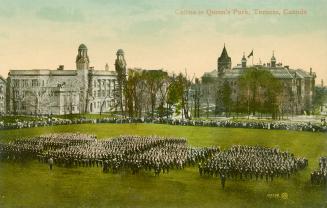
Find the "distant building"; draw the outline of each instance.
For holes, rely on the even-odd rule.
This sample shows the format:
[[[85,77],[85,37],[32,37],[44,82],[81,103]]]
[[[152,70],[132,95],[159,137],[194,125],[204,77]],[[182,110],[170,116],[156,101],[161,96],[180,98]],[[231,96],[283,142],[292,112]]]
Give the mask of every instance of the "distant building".
[[[320,114],[326,116],[327,114],[327,88],[325,85],[324,87],[324,82],[322,79],[321,82],[320,86],[316,86],[317,93],[321,95],[320,96],[324,97],[323,98],[319,111]]]
[[[115,101],[114,96],[117,83],[116,71],[109,71],[108,65],[105,66],[105,70],[97,70],[89,66],[90,62],[88,55],[88,48],[82,43],[78,49],[78,53],[76,59],[76,70],[66,70],[63,65],[60,65],[57,70],[43,69],[19,70],[9,70],[7,82],[7,112],[14,114],[39,114],[48,115],[52,114],[56,115],[85,113],[96,113],[113,111],[115,108]]]
[[[226,71],[230,70],[232,65],[231,60],[231,59],[228,55],[227,51],[225,47],[225,44],[224,47],[220,56],[217,61],[217,66],[218,76],[222,76]]]
[[[232,92],[231,99],[235,102],[240,98],[239,94],[240,90],[239,85],[239,79],[248,68],[252,67],[256,67],[262,69],[269,70],[275,78],[282,82],[283,90],[283,95],[285,102],[289,105],[293,105],[293,108],[289,107],[284,111],[295,111],[292,113],[301,114],[311,112],[312,108],[312,102],[314,94],[315,82],[316,75],[310,67],[310,72],[307,72],[302,69],[292,69],[287,66],[283,66],[282,63],[277,63],[274,52],[269,63],[267,63],[248,66],[246,56],[245,58],[244,53],[241,59],[241,63],[234,67],[231,67],[231,59],[228,54],[225,45],[221,54],[217,61],[217,69],[210,72],[206,73],[202,76],[202,80],[209,79],[213,79],[217,83],[222,83],[226,81],[229,83]],[[208,102],[207,100],[202,102]]]
[[[6,81],[1,75],[0,77],[0,114],[2,114],[6,113]]]

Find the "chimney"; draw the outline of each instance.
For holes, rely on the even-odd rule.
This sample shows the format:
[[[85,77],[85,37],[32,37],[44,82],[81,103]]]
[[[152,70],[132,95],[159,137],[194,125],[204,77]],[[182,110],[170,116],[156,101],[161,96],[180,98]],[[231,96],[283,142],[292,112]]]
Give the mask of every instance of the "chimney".
[[[324,87],[324,82],[322,78],[321,81],[321,87]]]
[[[310,66],[310,75],[312,75],[312,68]]]
[[[90,70],[94,70],[94,66],[92,66],[91,65]]]
[[[64,70],[64,65],[59,65],[57,69],[58,70]]]
[[[109,71],[109,66],[107,62],[105,66],[105,71]]]

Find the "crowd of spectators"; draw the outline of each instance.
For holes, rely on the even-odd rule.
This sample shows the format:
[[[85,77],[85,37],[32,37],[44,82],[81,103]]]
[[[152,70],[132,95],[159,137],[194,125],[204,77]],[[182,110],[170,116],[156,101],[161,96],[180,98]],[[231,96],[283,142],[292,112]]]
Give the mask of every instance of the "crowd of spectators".
[[[249,121],[225,120],[196,120],[174,119],[139,119],[123,118],[125,119],[109,117],[111,118],[100,118],[96,119],[84,118],[77,118],[67,119],[52,117],[45,117],[40,120],[28,121],[24,121],[18,120],[18,118],[16,122],[7,123],[0,120],[0,129],[16,129],[37,127],[46,126],[62,125],[81,124],[89,124],[110,123],[114,123],[118,124],[125,123],[143,123],[166,124],[171,125],[194,126],[216,127],[233,128],[250,128],[254,129],[279,130],[293,130],[297,131],[320,132],[327,132],[327,127],[326,122],[315,123],[309,122],[272,121],[248,120]]]

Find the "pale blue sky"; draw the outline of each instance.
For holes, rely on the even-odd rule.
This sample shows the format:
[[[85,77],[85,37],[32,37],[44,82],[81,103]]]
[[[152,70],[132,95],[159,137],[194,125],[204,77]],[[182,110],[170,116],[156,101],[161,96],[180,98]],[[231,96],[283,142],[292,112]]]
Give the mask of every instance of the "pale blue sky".
[[[295,68],[306,68],[313,67],[318,76],[327,80],[327,0],[321,0],[312,1],[306,0],[272,0],[268,1],[256,0],[197,0],[168,0],[164,1],[144,0],[126,0],[122,1],[104,0],[55,0],[51,1],[39,0],[0,0],[0,44],[2,48],[0,52],[0,74],[6,77],[8,69],[27,68],[56,68],[58,64],[63,64],[68,68],[74,68],[74,60],[78,45],[83,42],[88,46],[91,64],[98,68],[102,68],[108,62],[112,70],[115,57],[115,51],[119,48],[125,49],[127,62],[129,67],[164,68],[169,71],[181,72],[185,68],[199,76],[205,72],[216,68],[216,60],[225,42],[234,65],[238,64],[244,50],[247,54],[253,48],[255,52],[255,62],[259,59],[266,61],[270,58],[272,50],[276,50],[276,57],[284,63]],[[235,9],[241,9],[304,9],[308,11],[308,15],[278,16],[269,15],[265,16],[252,15],[246,16],[186,16],[176,15],[175,10],[186,9],[202,10],[211,9]]]

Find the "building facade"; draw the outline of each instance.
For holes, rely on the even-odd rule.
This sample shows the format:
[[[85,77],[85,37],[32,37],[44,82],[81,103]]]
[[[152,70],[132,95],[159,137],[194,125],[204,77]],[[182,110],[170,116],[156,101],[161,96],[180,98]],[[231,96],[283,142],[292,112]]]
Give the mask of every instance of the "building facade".
[[[6,113],[6,83],[7,83],[5,79],[1,76],[0,77],[0,115]]]
[[[269,63],[261,63],[248,66],[247,63],[247,59],[244,54],[239,64],[234,67],[231,66],[231,59],[228,55],[225,45],[221,54],[217,61],[217,69],[203,75],[202,80],[212,79],[217,84],[228,83],[231,89],[231,98],[234,103],[241,99],[240,92],[240,79],[247,69],[253,68],[270,71],[274,77],[280,81],[282,89],[280,102],[283,109],[279,109],[285,113],[304,114],[312,112],[312,105],[315,87],[315,81],[316,75],[311,68],[309,72],[302,69],[292,69],[288,66],[283,66],[282,62],[278,64],[274,52]],[[214,102],[214,97],[210,102]]]
[[[114,110],[116,105],[114,96],[117,83],[116,71],[110,71],[107,64],[104,70],[97,70],[89,66],[90,62],[87,47],[82,43],[78,49],[78,53],[75,61],[76,65],[76,69],[70,70],[66,70],[62,64],[56,70],[44,69],[18,70],[9,70],[7,82],[7,112],[13,114],[26,114],[49,115],[58,115],[84,113],[96,113],[109,112]]]

